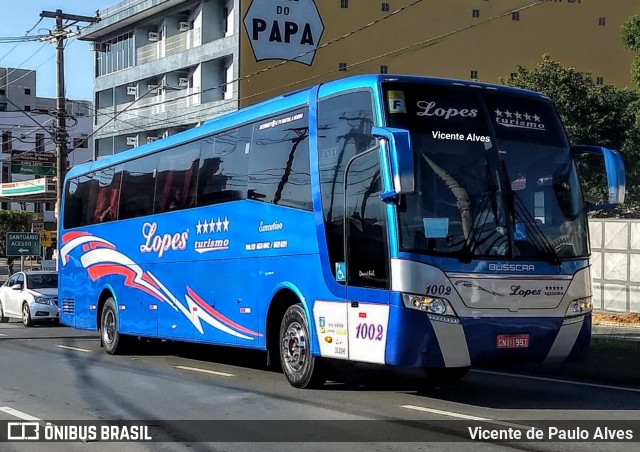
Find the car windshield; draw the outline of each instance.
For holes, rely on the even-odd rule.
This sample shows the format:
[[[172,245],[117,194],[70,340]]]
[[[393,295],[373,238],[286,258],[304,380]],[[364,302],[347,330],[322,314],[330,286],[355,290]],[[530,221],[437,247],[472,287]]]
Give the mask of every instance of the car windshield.
[[[574,258],[588,255],[586,226],[581,189],[566,135],[553,105],[547,99],[483,90],[412,83],[389,82],[385,84],[388,126],[410,130],[414,153],[416,192],[407,195],[399,207],[400,245],[403,250],[440,255],[450,255],[465,259],[476,257],[507,257],[558,262],[561,258]]]
[[[58,274],[37,274],[35,275],[27,275],[27,287],[30,289],[39,289],[58,288]]]

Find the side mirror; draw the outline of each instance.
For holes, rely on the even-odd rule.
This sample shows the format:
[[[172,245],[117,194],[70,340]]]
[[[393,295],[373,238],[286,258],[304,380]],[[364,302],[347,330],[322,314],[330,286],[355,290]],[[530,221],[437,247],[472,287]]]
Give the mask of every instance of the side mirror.
[[[626,191],[626,180],[623,160],[621,155],[618,151],[609,149],[604,147],[577,145],[572,147],[571,151],[574,157],[585,154],[598,155],[602,156],[604,162],[608,188],[608,197],[607,202],[600,204],[594,204],[588,203],[585,209],[589,211],[610,209],[617,205],[623,204]]]
[[[10,288],[13,290],[22,290],[22,285],[20,284],[15,284]]]
[[[373,136],[388,143],[387,152],[385,156],[387,161],[382,161],[383,165],[390,169],[393,189],[379,194],[385,202],[395,200],[399,195],[415,192],[414,160],[409,131],[400,129],[389,128],[373,127],[372,132]]]

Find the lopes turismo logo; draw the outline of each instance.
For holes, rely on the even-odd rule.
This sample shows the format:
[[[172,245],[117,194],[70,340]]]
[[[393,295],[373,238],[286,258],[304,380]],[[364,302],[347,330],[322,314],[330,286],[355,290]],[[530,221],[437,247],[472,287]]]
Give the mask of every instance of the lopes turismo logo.
[[[531,115],[529,113],[511,112],[510,110],[502,111],[499,109],[495,109],[496,121],[499,125],[510,128],[518,128],[532,130],[545,131],[546,127],[544,123],[541,122],[541,117],[535,114]]]

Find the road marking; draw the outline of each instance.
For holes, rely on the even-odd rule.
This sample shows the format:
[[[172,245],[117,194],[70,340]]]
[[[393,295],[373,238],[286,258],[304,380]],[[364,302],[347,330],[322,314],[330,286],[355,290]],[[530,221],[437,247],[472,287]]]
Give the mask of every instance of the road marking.
[[[409,409],[417,411],[427,412],[432,414],[436,414],[461,419],[476,421],[480,421],[498,425],[520,429],[529,429],[533,428],[530,426],[502,421],[500,421],[488,418],[480,417],[453,412],[435,409],[412,405],[402,405],[401,408]]]
[[[636,388],[632,388],[610,385],[575,381],[560,379],[519,374],[515,374],[492,371],[480,370],[473,369],[472,372],[518,378],[560,383],[591,387],[605,389],[609,389],[632,392],[640,393],[640,389]]]
[[[0,407],[0,411],[4,412],[10,415],[26,421],[40,421],[42,420],[36,417],[35,417],[23,412],[7,406],[3,406],[5,407]]]
[[[57,345],[58,348],[66,349],[76,351],[87,353],[91,353],[92,352],[91,350],[75,347],[63,345]]]
[[[0,336],[4,337],[5,335],[6,337],[6,334],[0,333]]]
[[[228,377],[234,377],[237,375],[230,373],[222,372],[204,369],[184,366],[173,366],[177,369],[186,370],[197,372],[205,373],[219,376]]]

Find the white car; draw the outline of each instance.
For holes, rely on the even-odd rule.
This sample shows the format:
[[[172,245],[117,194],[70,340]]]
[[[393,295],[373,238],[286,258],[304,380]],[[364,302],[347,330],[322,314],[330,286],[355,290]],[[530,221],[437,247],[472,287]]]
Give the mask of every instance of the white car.
[[[0,322],[5,323],[11,318],[21,319],[26,327],[32,326],[35,321],[54,320],[59,319],[58,306],[58,276],[56,272],[44,271],[27,271],[14,273],[0,288]]]

